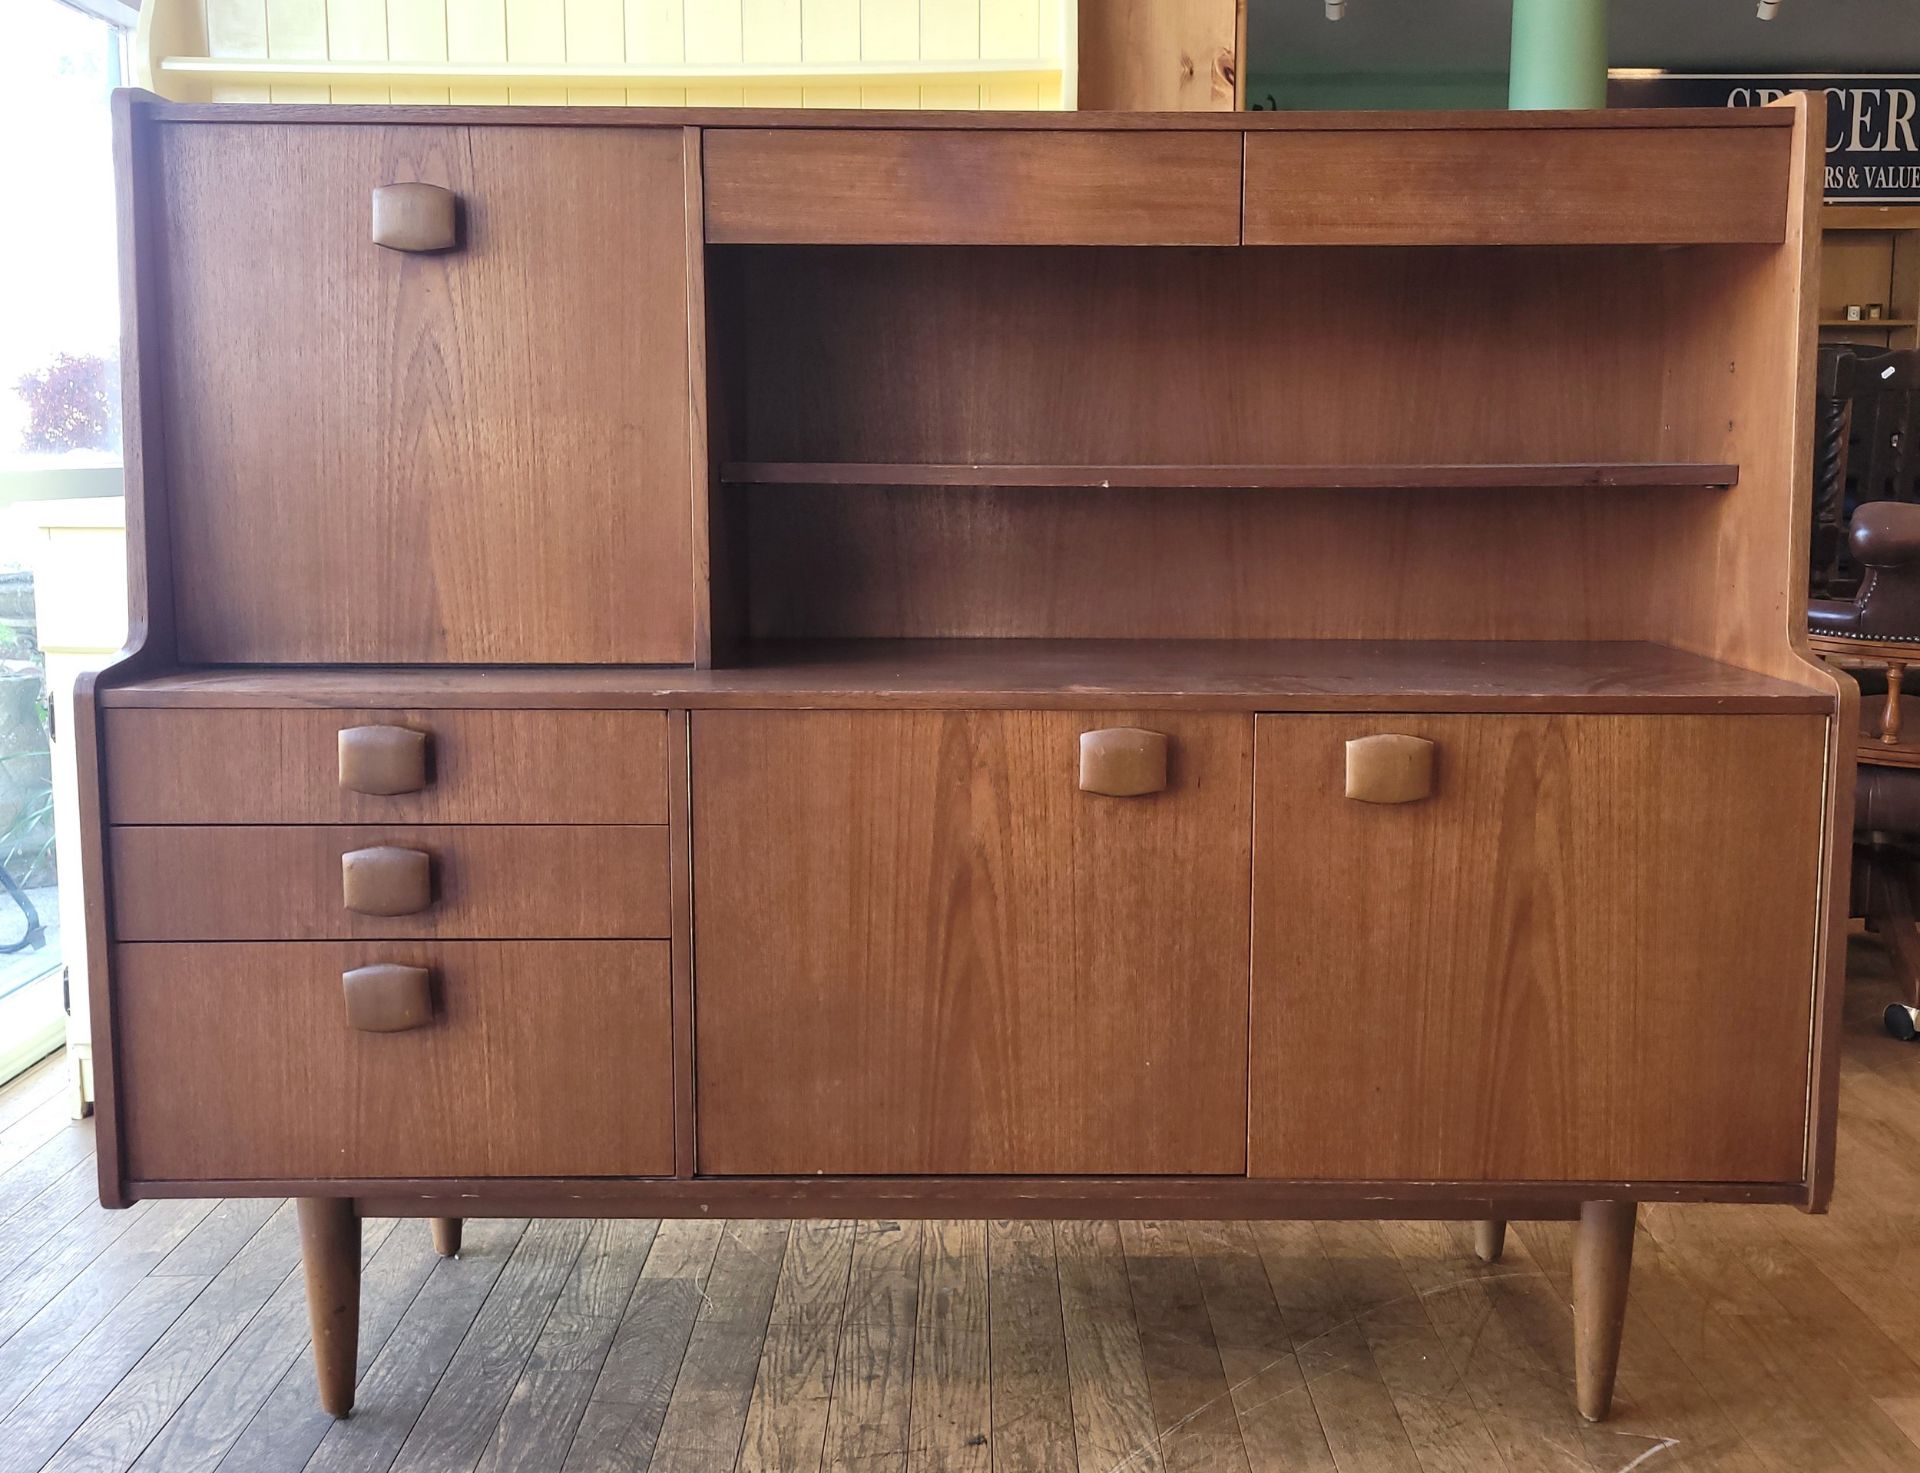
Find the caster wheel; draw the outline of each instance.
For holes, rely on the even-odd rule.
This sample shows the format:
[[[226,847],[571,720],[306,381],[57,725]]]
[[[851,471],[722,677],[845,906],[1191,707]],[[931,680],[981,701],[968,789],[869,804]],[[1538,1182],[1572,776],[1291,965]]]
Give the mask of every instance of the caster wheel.
[[[1920,1010],[1906,1004],[1894,1003],[1887,1007],[1883,1016],[1884,1026],[1891,1036],[1903,1042],[1911,1042],[1920,1037]]]

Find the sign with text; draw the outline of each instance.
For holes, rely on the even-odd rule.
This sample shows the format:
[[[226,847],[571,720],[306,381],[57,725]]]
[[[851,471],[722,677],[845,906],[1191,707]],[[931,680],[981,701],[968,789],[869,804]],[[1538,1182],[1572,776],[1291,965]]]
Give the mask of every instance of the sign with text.
[[[1920,203],[1920,73],[1847,76],[1823,74],[1760,76],[1657,73],[1610,76],[1608,90],[1610,107],[1708,106],[1715,107],[1761,106],[1794,91],[1822,92],[1827,98],[1825,197],[1830,201],[1862,203]]]

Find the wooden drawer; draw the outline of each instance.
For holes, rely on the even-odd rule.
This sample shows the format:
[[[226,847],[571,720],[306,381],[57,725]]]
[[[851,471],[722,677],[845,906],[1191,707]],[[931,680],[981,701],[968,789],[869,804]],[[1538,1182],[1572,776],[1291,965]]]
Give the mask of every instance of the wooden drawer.
[[[116,1054],[128,1175],[132,1179],[196,1181],[477,1176],[660,1175],[673,1171],[668,944],[658,942],[481,942],[477,943],[134,944],[115,947]],[[404,1032],[362,1033],[346,1023],[342,973],[378,962],[430,968],[434,1013],[425,1025]]]
[[[462,823],[663,824],[667,818],[667,723],[660,711],[235,709],[163,710],[135,708],[105,712],[104,767],[109,821],[122,824]],[[425,732],[427,739],[426,785],[418,791],[383,795],[350,791],[341,786],[340,734],[344,729],[387,725]]]
[[[375,827],[331,826],[121,826],[110,831],[115,937],[121,941],[304,940],[405,937],[466,938],[667,938],[671,935],[667,831],[664,827],[495,825]],[[353,897],[359,902],[411,904],[414,897],[403,892],[419,877],[426,881],[427,905],[401,914],[367,914],[347,907],[343,887],[343,857],[371,850],[399,851],[376,857],[397,884],[371,885]]]
[[[1194,132],[1060,132],[708,129],[704,135],[706,234],[712,242],[871,244],[1056,244],[1131,245],[1234,244],[1239,238],[1240,134]]]
[[[1611,126],[1574,128],[1424,129],[1250,133],[1246,136],[1244,240],[1248,244],[1581,244],[1779,242],[1784,238],[1790,127],[1638,128]]]
[[[1260,716],[1256,746],[1250,1174],[1260,1178],[1427,1181],[1799,1181],[1803,1176],[1826,724],[1822,716],[1421,716]],[[1406,770],[1387,763],[1368,801],[1346,795],[1355,770],[1347,743],[1385,734],[1432,743],[1427,796],[1390,787]]]

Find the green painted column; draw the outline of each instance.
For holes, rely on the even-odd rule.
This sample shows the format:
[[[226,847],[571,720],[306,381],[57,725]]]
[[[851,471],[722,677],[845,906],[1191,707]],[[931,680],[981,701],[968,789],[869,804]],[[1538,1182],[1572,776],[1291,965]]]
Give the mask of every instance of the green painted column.
[[[1606,34],[1607,0],[1513,0],[1509,105],[1513,110],[1601,108],[1605,106],[1607,59]]]

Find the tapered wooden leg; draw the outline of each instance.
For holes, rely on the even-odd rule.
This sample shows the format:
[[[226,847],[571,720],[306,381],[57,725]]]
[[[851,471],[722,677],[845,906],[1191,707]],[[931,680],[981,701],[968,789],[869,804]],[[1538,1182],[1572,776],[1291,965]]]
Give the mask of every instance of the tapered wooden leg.
[[[456,1217],[431,1218],[432,1235],[436,1252],[442,1257],[453,1257],[459,1253],[462,1241],[463,1219]]]
[[[1507,1225],[1506,1219],[1486,1219],[1476,1221],[1474,1228],[1474,1243],[1476,1256],[1483,1262],[1491,1264],[1499,1260],[1504,1249]]]
[[[1599,1422],[1607,1416],[1611,1406],[1626,1311],[1636,1209],[1633,1202],[1597,1201],[1583,1203],[1577,1231],[1573,1269],[1577,1397],[1580,1413],[1589,1421]]]
[[[361,1264],[361,1222],[350,1199],[302,1198],[297,1207],[319,1397],[322,1407],[334,1417],[346,1417],[353,1407],[358,1343]]]

